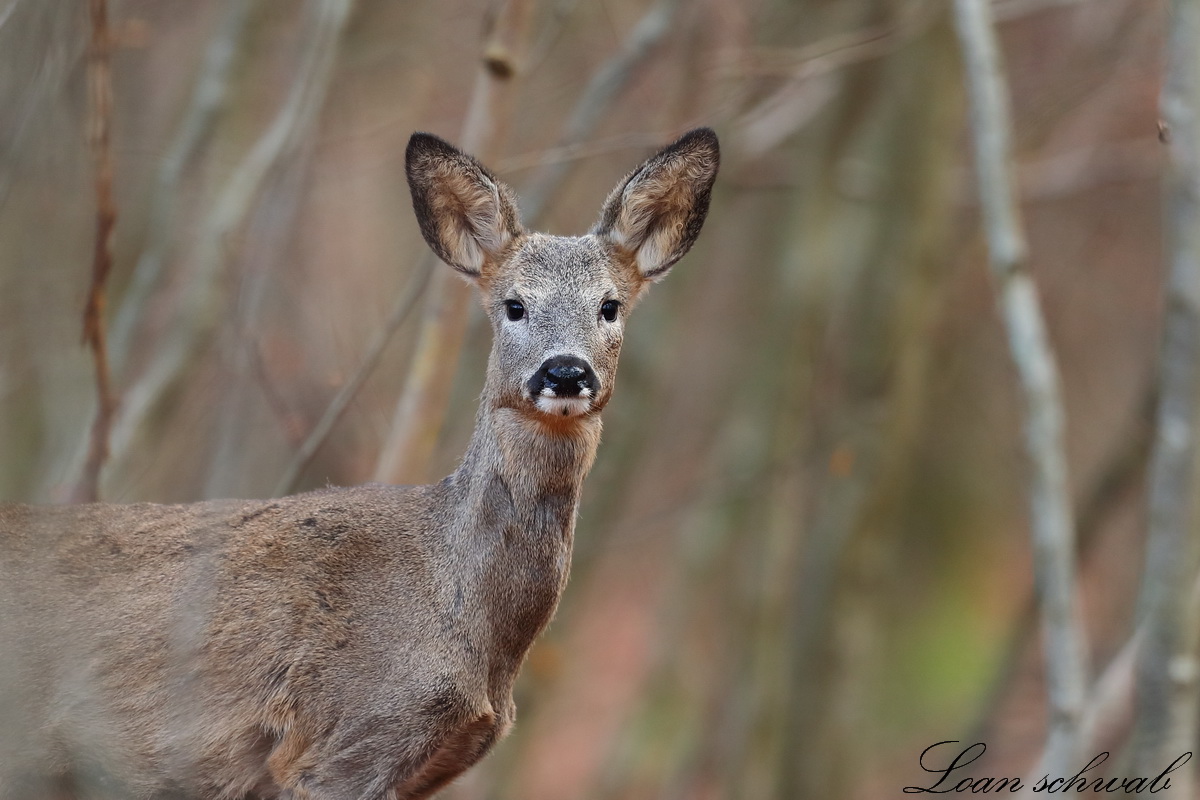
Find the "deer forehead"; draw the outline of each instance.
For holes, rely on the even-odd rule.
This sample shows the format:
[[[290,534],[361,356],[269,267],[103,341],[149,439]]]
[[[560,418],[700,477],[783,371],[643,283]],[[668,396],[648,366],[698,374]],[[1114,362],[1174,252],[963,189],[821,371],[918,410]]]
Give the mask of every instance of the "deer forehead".
[[[498,267],[489,287],[492,293],[507,295],[515,292],[528,302],[538,301],[568,303],[575,299],[590,302],[596,298],[618,294],[625,267],[614,256],[610,248],[593,236],[565,237],[534,233],[525,236],[506,261]]]

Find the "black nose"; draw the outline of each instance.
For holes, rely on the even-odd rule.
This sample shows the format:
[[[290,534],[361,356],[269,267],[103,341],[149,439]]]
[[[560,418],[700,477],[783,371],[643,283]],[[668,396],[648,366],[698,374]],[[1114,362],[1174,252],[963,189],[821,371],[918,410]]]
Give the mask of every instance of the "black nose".
[[[593,370],[586,361],[576,356],[560,355],[547,359],[530,380],[528,386],[531,395],[535,397],[542,395],[548,390],[554,397],[578,397],[585,389],[591,392],[595,392],[596,380]]]

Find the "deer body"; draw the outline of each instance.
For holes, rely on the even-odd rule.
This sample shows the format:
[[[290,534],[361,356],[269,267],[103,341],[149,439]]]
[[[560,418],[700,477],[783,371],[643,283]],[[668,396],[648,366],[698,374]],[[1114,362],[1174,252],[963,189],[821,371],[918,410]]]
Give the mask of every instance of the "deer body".
[[[404,800],[429,796],[484,755],[514,722],[513,685],[527,651],[551,618],[567,579],[579,490],[595,456],[601,429],[599,414],[611,395],[624,314],[646,286],[687,251],[699,230],[718,162],[715,136],[695,131],[643,164],[609,198],[596,229],[584,238],[551,237],[522,231],[508,190],[478,163],[432,136],[414,134],[407,156],[408,175],[422,232],[441,257],[479,285],[495,334],[476,429],[459,469],[435,486],[368,486],[324,490],[268,501],[212,501],[187,505],[0,506],[0,800],[69,796],[84,798],[386,798]]]

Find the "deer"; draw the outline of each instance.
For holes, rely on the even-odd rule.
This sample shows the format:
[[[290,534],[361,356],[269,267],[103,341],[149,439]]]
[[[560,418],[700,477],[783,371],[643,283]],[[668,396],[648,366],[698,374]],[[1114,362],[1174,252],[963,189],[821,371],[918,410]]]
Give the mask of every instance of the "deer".
[[[553,617],[567,581],[581,487],[598,450],[602,412],[612,396],[626,318],[638,299],[693,247],[706,217],[720,158],[717,136],[705,127],[690,131],[631,171],[610,193],[591,232],[574,238],[530,232],[521,225],[515,194],[475,158],[432,134],[413,133],[404,158],[419,231],[438,257],[477,287],[494,336],[472,438],[456,471],[437,484],[407,487],[377,484],[323,489],[271,500],[217,500],[178,505],[96,503],[72,506],[0,505],[0,800],[159,798],[242,800],[412,800],[429,797],[482,758],[515,723],[514,682],[529,650]]]

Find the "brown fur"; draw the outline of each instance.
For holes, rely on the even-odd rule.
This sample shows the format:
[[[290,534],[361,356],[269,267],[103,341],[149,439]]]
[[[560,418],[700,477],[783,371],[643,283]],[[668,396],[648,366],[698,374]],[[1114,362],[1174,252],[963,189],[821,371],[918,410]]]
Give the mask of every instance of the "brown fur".
[[[429,796],[484,755],[514,722],[513,685],[527,650],[552,617],[567,578],[579,491],[600,442],[600,412],[611,395],[625,314],[649,282],[682,256],[698,234],[717,165],[716,138],[696,131],[648,161],[613,193],[594,234],[576,239],[525,233],[508,190],[478,163],[435,137],[416,133],[408,149],[408,175],[421,228],[435,252],[477,283],[496,334],[475,433],[458,471],[434,486],[330,489],[268,501],[213,501],[187,505],[0,506],[0,800],[44,798],[259,798],[404,800]],[[588,360],[598,383],[585,408],[565,416],[540,409],[525,384],[548,357],[565,353]],[[505,301],[519,297],[528,315],[516,323],[506,318]],[[619,319],[607,322],[597,311],[606,299],[621,302]]]

